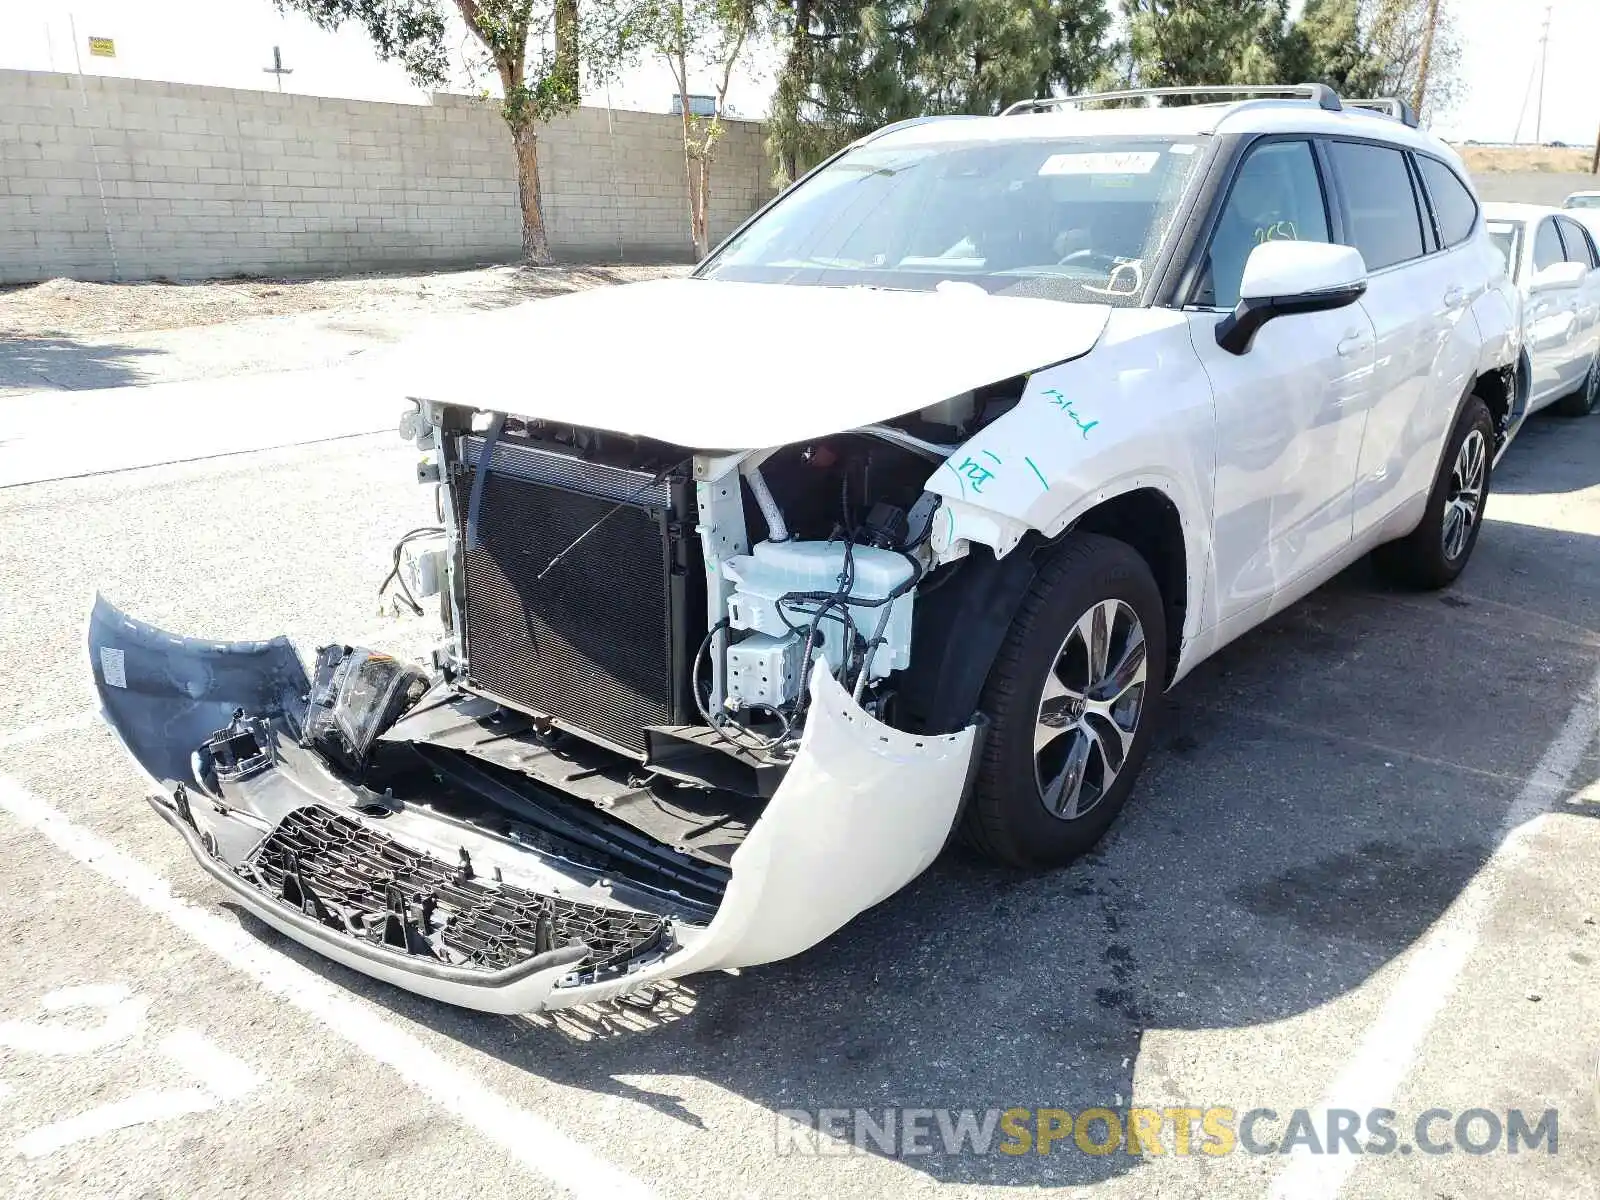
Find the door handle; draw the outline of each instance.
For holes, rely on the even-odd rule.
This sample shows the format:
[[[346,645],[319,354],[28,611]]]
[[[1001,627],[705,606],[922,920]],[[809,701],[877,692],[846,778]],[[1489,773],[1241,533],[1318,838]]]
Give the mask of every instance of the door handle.
[[[1461,306],[1465,299],[1465,290],[1458,286],[1451,286],[1444,294],[1443,301],[1446,308],[1453,309]]]
[[[1370,345],[1370,340],[1365,332],[1357,331],[1351,331],[1336,345],[1337,353],[1343,357],[1351,357],[1362,351]]]

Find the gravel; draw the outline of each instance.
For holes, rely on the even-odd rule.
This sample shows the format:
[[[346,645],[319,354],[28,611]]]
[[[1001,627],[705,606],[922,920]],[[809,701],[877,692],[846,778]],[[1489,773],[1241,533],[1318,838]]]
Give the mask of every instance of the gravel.
[[[402,315],[491,309],[592,287],[686,274],[690,268],[684,265],[602,264],[541,267],[499,266],[457,271],[296,279],[243,279],[180,283],[96,283],[61,279],[0,289],[0,338],[77,338],[217,325],[256,318],[338,310],[355,314]]]

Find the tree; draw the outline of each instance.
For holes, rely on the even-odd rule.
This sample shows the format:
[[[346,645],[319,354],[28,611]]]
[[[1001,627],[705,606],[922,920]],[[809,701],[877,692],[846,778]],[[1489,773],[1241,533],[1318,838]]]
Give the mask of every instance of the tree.
[[[732,75],[749,43],[757,21],[757,0],[669,0],[655,5],[648,14],[649,40],[671,70],[680,100],[691,239],[696,259],[709,253],[709,204],[711,171],[716,147],[724,131],[723,120]],[[689,83],[691,67],[709,68],[716,72],[712,114],[708,117],[691,113]]]
[[[579,104],[580,64],[586,64],[591,75],[598,78],[625,59],[636,41],[637,10],[629,3],[590,4],[581,12],[577,0],[276,0],[279,9],[299,11],[330,31],[350,20],[364,27],[381,60],[399,63],[418,87],[442,87],[449,81],[446,4],[453,9],[497,74],[503,94],[502,114],[512,136],[517,165],[523,253],[532,263],[549,263],[550,252],[540,204],[537,126]]]
[[[1448,107],[1456,95],[1461,49],[1449,11],[1436,0],[1307,0],[1301,18],[1291,26],[1284,39],[1280,63],[1284,81],[1324,81],[1345,96],[1397,96],[1409,100],[1421,115]]]
[[[787,49],[774,100],[769,143],[779,163],[779,183],[792,181],[803,162],[813,161],[854,138],[890,122],[926,114],[993,113],[1016,100],[1085,88],[1109,60],[1105,40],[1111,18],[1102,0],[779,0],[777,35]]]
[[[1280,82],[1280,59],[1283,53],[1286,0],[1121,0],[1129,38],[1129,83],[1142,87],[1218,84],[1267,84]]]
[[[1383,66],[1370,52],[1362,30],[1360,0],[1307,0],[1301,18],[1291,26],[1284,39],[1281,76],[1284,82],[1319,82],[1327,84],[1342,95],[1362,97],[1376,96],[1381,91]]]
[[[1362,0],[1362,19],[1368,52],[1381,68],[1376,94],[1412,98],[1421,117],[1447,110],[1454,102],[1460,90],[1459,72],[1462,49],[1451,11],[1434,0]],[[1423,63],[1425,45],[1428,49],[1425,77]],[[1432,22],[1431,6],[1437,8],[1437,20]]]

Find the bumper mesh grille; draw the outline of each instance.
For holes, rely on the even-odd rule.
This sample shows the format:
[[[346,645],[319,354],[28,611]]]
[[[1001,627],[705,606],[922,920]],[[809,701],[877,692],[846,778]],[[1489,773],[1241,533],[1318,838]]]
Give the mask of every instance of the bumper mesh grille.
[[[660,916],[537,893],[506,883],[486,884],[458,865],[448,864],[319,805],[292,810],[238,869],[259,887],[352,936],[449,962],[493,970],[580,940],[590,949],[574,970],[613,969],[662,945],[666,924]]]
[[[665,509],[629,503],[607,517],[618,501],[495,470],[485,479],[475,548],[466,554],[464,627],[468,682],[482,692],[518,708],[542,714],[637,755],[644,751],[643,726],[673,723],[674,670],[671,568]],[[459,526],[464,529],[474,471],[468,464],[453,487]],[[541,579],[537,577],[555,557],[602,517],[605,521]]]

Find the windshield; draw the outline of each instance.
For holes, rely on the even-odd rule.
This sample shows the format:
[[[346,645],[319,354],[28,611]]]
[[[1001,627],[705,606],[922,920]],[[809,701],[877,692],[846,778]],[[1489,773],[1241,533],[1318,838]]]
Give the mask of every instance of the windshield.
[[[1517,279],[1519,265],[1519,256],[1517,250],[1518,228],[1514,223],[1487,222],[1486,229],[1490,240],[1505,258],[1508,272],[1513,280]]]
[[[1565,203],[1564,207],[1571,209],[1583,209],[1600,208],[1600,192],[1595,194],[1577,195],[1570,196]]]
[[[1060,138],[867,147],[847,154],[801,184],[724,247],[700,273],[703,277],[737,281],[933,290],[942,283],[972,283],[991,293],[1127,305],[1138,304],[1148,273],[1168,233],[1174,211],[1203,154],[1199,142],[1141,138]]]

